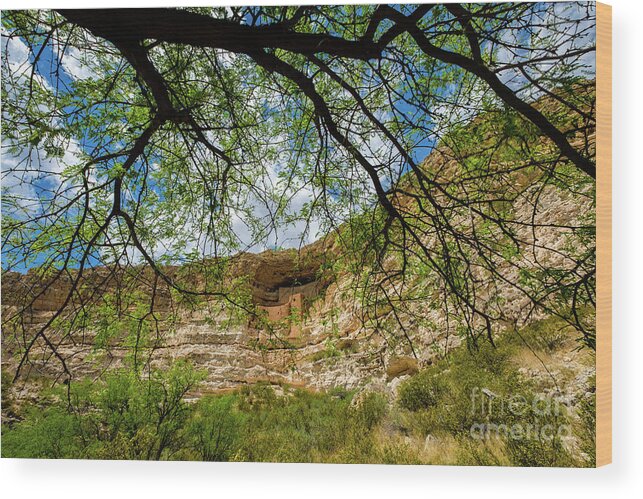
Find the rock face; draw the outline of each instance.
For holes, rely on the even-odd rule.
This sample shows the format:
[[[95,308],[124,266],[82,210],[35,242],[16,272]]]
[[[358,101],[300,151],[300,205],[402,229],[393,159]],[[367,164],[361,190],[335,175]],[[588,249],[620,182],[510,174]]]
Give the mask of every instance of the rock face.
[[[228,390],[250,383],[265,382],[317,389],[324,389],[341,386],[351,389],[369,385],[391,391],[402,377],[411,374],[460,343],[460,337],[450,333],[443,313],[422,303],[417,304],[423,321],[417,322],[410,318],[406,326],[409,343],[402,338],[392,339],[370,323],[361,308],[350,275],[340,276],[329,282],[321,278],[320,268],[333,252],[322,240],[299,251],[269,251],[259,254],[242,254],[233,258],[233,273],[247,277],[252,301],[261,316],[233,319],[225,308],[207,301],[195,307],[174,306],[168,289],[160,289],[155,300],[155,310],[161,318],[174,309],[174,319],[169,325],[160,320],[161,339],[150,354],[151,365],[162,367],[177,359],[186,359],[208,372],[201,389],[205,392]],[[61,280],[56,281],[42,293],[43,281],[32,274],[4,273],[2,281],[2,311],[5,318],[15,315],[25,302],[32,303],[21,316],[21,326],[30,338],[35,335],[63,304],[68,293],[68,284]],[[80,333],[55,338],[58,353],[65,359],[73,378],[95,377],[104,369],[121,367],[132,351],[117,342],[100,353],[95,350],[96,335],[90,326]],[[541,223],[560,219],[573,220],[580,207],[565,194],[548,188],[542,195],[544,207],[539,219]],[[24,345],[21,329],[9,323],[2,330],[2,368],[11,373],[16,371],[20,348]],[[61,380],[61,366],[44,344],[40,344],[41,355],[31,355],[27,373]],[[89,286],[95,293],[105,295],[113,294],[114,278],[104,268],[87,271]],[[505,296],[506,309],[518,318],[528,308],[525,300],[508,287],[500,290]],[[547,233],[536,235],[540,240],[547,239],[548,246],[555,248],[563,244],[566,236]],[[551,254],[541,254],[540,259],[552,258]],[[508,279],[516,278],[508,270]]]
[[[428,301],[412,302],[416,315],[394,319],[404,321],[404,334],[394,339],[379,329],[380,321],[393,320],[391,310],[383,310],[375,323],[362,308],[351,275],[336,275],[329,281],[321,270],[325,264],[337,258],[330,236],[299,250],[269,251],[258,254],[242,253],[230,259],[231,274],[245,278],[255,316],[236,318],[221,304],[204,301],[193,307],[176,304],[169,289],[159,284],[150,312],[158,319],[155,333],[158,338],[149,357],[150,365],[165,366],[177,359],[186,359],[208,372],[201,390],[215,392],[261,381],[319,389],[341,386],[349,389],[368,386],[394,391],[401,378],[412,374],[461,342],[460,338],[450,330],[448,317]],[[525,297],[504,283],[519,281],[520,266],[549,265],[564,267],[561,257],[573,234],[566,226],[575,224],[592,209],[591,194],[566,192],[553,185],[546,185],[532,196],[528,191],[514,203],[516,236],[526,244],[523,260],[497,269],[503,276],[486,287],[483,274],[479,276],[479,299],[500,302],[506,315],[515,325],[533,319],[533,311]],[[49,282],[31,271],[25,275],[6,271],[2,277],[2,319],[16,318],[2,324],[2,367],[10,373],[16,372],[22,349],[35,337],[35,347],[23,372],[61,380],[61,365],[37,334],[63,305],[74,312],[58,318],[73,321],[83,306],[78,304],[79,296],[69,293],[69,278]],[[91,324],[72,334],[61,334],[53,338],[58,355],[65,360],[72,378],[96,377],[105,369],[118,367],[131,360],[132,347],[123,342],[105,340],[102,350],[96,351],[97,335]],[[119,277],[103,268],[86,270],[84,293],[91,297],[112,296]],[[425,163],[436,171],[451,164],[438,154],[429,157]],[[152,282],[154,277],[150,269],[134,269],[143,281]],[[410,203],[411,198],[393,200],[398,204]],[[191,276],[197,282],[206,278],[198,273]],[[169,274],[180,273],[181,269],[171,268]],[[534,199],[532,205],[523,199]]]
[[[289,338],[294,339],[301,335],[301,322],[304,318],[304,312],[308,307],[309,303],[319,295],[321,286],[318,281],[314,281],[307,284],[301,285],[294,285],[287,287],[280,287],[276,293],[277,299],[275,302],[268,305],[257,305],[259,310],[265,313],[268,321],[272,323],[277,323],[283,321],[288,321]]]
[[[304,386],[314,375],[314,363],[304,359],[317,354],[322,361],[328,335],[323,327],[311,328],[324,306],[326,293],[316,276],[320,263],[313,258],[295,261],[294,252],[266,252],[258,255],[242,254],[235,258],[233,272],[247,277],[253,303],[259,312],[265,314],[265,321],[247,318],[241,321],[231,321],[225,311],[213,303],[205,302],[196,307],[175,307],[167,289],[160,289],[155,299],[155,312],[162,319],[173,311],[173,321],[169,325],[163,319],[159,321],[162,338],[151,353],[151,363],[162,367],[177,359],[189,359],[196,367],[206,369],[208,375],[204,390],[220,390],[258,381],[283,382]],[[35,337],[65,303],[70,287],[68,280],[61,279],[48,281],[31,272],[24,274],[8,272],[2,276],[2,310],[4,319],[15,316],[19,321],[4,323],[2,333],[2,368],[10,373],[15,372],[25,338]],[[97,375],[102,369],[121,367],[131,352],[120,341],[99,352],[95,347],[98,337],[91,327],[84,331],[69,335],[50,333],[74,378]],[[24,374],[57,378],[61,375],[61,365],[47,350],[41,339],[37,339]],[[100,295],[113,295],[117,279],[105,269],[97,268],[86,272],[86,284]],[[313,300],[316,304],[315,312],[307,314]],[[302,373],[297,370],[304,363],[307,368]],[[74,309],[73,298],[67,308]]]
[[[355,303],[349,277],[326,283],[317,278],[321,258],[311,254],[316,250],[304,249],[308,263],[301,265],[301,255],[291,251],[241,255],[239,265],[250,277],[252,300],[262,317],[260,321],[255,317],[232,320],[229,314],[217,304],[206,302],[195,308],[180,307],[171,326],[162,327],[162,339],[151,354],[151,365],[163,367],[178,359],[186,359],[207,372],[207,378],[201,386],[202,392],[218,392],[257,382],[291,385],[315,390],[341,386],[351,389],[368,384],[385,385],[395,378],[416,371],[422,359],[414,359],[405,345],[394,346],[382,335],[364,325],[360,308]],[[68,292],[66,284],[57,282],[45,293],[39,294],[38,278],[31,274],[6,273],[2,283],[3,298],[2,306],[5,317],[17,313],[26,296],[33,298],[33,304],[23,316],[24,330],[33,335],[48,322],[63,303]],[[56,338],[58,353],[65,359],[74,379],[97,376],[103,369],[122,367],[131,351],[118,342],[101,352],[95,351],[96,333],[89,328],[81,334]],[[457,343],[457,337],[445,338],[433,331],[422,330],[416,336],[416,350],[425,359]],[[32,355],[26,374],[57,378],[61,376],[61,366],[41,344],[42,355]],[[4,327],[2,366],[9,373],[15,372],[20,344],[19,332]],[[103,269],[89,271],[89,281],[102,284],[101,293],[114,293]],[[160,316],[171,308],[169,296],[160,292],[158,312]]]

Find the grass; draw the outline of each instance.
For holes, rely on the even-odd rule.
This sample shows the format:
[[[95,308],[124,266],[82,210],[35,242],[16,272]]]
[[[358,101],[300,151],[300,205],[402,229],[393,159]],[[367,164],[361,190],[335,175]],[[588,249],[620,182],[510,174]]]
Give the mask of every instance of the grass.
[[[522,375],[519,370],[528,358],[538,367],[541,359],[553,364],[568,345],[569,338],[557,339],[562,325],[556,320],[547,319],[533,325],[529,331],[522,331],[521,336],[538,337],[535,347],[527,347],[518,335],[507,333],[497,339],[496,348],[484,343],[474,352],[460,346],[441,360],[402,383],[398,393],[398,418],[403,429],[426,446],[420,458],[438,464],[504,465],[527,466],[593,466],[594,431],[592,399],[583,400],[579,407],[570,409],[556,399],[543,395],[543,382],[553,383],[544,375],[545,381]],[[574,382],[559,374],[558,379]]]
[[[468,351],[464,345],[451,351],[446,357],[412,375],[400,385],[396,400],[375,392],[357,393],[340,388],[318,392],[283,387],[279,396],[270,385],[257,384],[223,395],[206,395],[194,404],[185,402],[183,395],[197,386],[203,375],[186,364],[177,364],[167,371],[140,378],[128,371],[113,372],[100,382],[73,385],[71,411],[62,392],[44,396],[42,406],[24,408],[10,400],[8,387],[3,383],[3,406],[12,408],[12,420],[2,425],[2,457],[20,457],[293,462],[553,466],[592,466],[594,462],[594,399],[586,395],[572,411],[542,396],[544,380],[534,381],[519,372],[534,347],[540,358],[552,363],[569,349],[551,332],[559,327],[554,320],[531,326],[531,339],[537,331],[543,341],[528,349],[518,336],[508,333],[497,339],[495,347],[482,343],[477,351]]]

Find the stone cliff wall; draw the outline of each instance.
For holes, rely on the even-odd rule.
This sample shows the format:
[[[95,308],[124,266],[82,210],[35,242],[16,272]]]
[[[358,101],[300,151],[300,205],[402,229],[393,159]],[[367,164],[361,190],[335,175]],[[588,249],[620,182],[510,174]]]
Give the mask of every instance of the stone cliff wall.
[[[266,324],[254,319],[231,321],[229,315],[216,304],[205,303],[195,309],[181,308],[173,325],[162,329],[163,340],[152,354],[152,366],[164,367],[178,359],[190,360],[196,367],[207,370],[207,378],[200,388],[204,392],[216,392],[258,382],[322,389],[341,386],[351,389],[374,383],[384,386],[393,379],[387,369],[391,359],[410,358],[410,353],[403,347],[392,347],[385,337],[362,325],[360,309],[352,302],[350,278],[340,279],[329,284],[314,280],[317,271],[312,264],[306,269],[307,277],[302,275],[301,265],[293,263],[280,252],[267,252],[256,255],[243,255],[243,268],[252,274],[253,300],[259,310],[266,311]],[[22,318],[28,334],[33,335],[47,322],[62,304],[69,290],[64,283],[57,283],[40,296],[37,279],[31,274],[6,273],[2,283],[3,298],[2,306],[5,317],[15,313],[24,296],[36,297],[34,304]],[[96,377],[102,370],[123,367],[130,351],[118,344],[99,354],[94,347],[96,335],[89,329],[73,337],[55,337],[58,353],[65,359],[75,379],[88,376]],[[24,377],[31,376],[62,379],[60,365],[43,344],[35,351]],[[3,369],[11,373],[15,371],[21,339],[6,327],[3,331]],[[456,344],[456,338],[446,339],[436,332],[423,331],[418,337],[418,352],[423,353],[425,362],[436,350],[428,347],[437,344],[442,352],[447,343]],[[102,282],[106,274],[101,268],[90,271],[90,281]],[[169,306],[169,297],[163,293],[157,312],[161,317]],[[103,285],[102,293],[112,293],[108,283]],[[306,284],[296,284],[307,279]],[[298,277],[288,278],[291,273]]]
[[[231,274],[247,277],[252,302],[266,317],[266,322],[250,319],[232,321],[227,310],[207,302],[194,309],[175,307],[169,289],[160,286],[153,308],[161,319],[159,333],[162,338],[151,355],[152,365],[165,366],[177,359],[186,359],[208,372],[203,391],[228,390],[246,384],[258,382],[283,383],[316,389],[340,386],[351,388],[372,385],[394,389],[400,378],[432,361],[460,342],[459,337],[449,331],[448,318],[428,301],[411,304],[421,321],[406,317],[404,338],[391,338],[377,328],[363,323],[364,312],[354,294],[353,282],[349,276],[337,276],[333,282],[325,281],[319,270],[334,257],[331,238],[313,244],[300,250],[268,251],[258,254],[241,253],[231,260]],[[506,315],[517,322],[534,319],[529,300],[504,282],[517,282],[520,265],[560,265],[561,256],[573,233],[563,227],[573,225],[592,209],[591,195],[562,191],[548,184],[537,192],[537,205],[515,203],[517,234],[528,247],[522,260],[498,269],[504,278],[487,287],[480,285],[479,298],[500,300]],[[69,281],[59,279],[50,286],[33,272],[22,274],[7,272],[2,275],[2,304],[3,320],[16,314],[27,301],[31,305],[16,316],[17,322],[4,323],[2,334],[2,367],[10,373],[15,372],[20,352],[27,343],[64,303],[69,291]],[[75,335],[63,335],[54,338],[58,354],[66,360],[74,378],[97,376],[105,369],[122,366],[130,351],[116,344],[102,353],[95,350],[95,333],[90,327]],[[24,375],[36,375],[61,380],[60,366],[40,337]],[[112,292],[115,278],[104,269],[87,270],[85,293],[101,296]],[[440,155],[427,158],[428,168],[451,167]],[[163,321],[171,309],[177,319],[170,324]],[[382,320],[390,319],[391,311],[384,310]],[[557,224],[562,224],[559,231],[551,229]],[[412,201],[395,199],[403,205]],[[69,303],[76,306],[76,296]]]
[[[228,312],[207,302],[195,309],[179,308],[172,326],[161,323],[162,340],[152,354],[152,365],[165,366],[177,359],[186,359],[209,373],[201,390],[215,392],[261,381],[319,389],[339,386],[354,388],[366,385],[394,388],[399,377],[408,374],[408,368],[399,369],[395,366],[411,366],[415,369],[429,363],[460,342],[458,335],[450,334],[442,312],[423,303],[413,304],[424,320],[417,323],[409,319],[406,332],[413,343],[413,353],[404,339],[397,340],[362,322],[363,315],[349,276],[339,277],[333,282],[320,282],[319,269],[330,250],[319,241],[299,254],[291,251],[239,255],[234,261],[235,271],[250,278],[252,302],[267,315],[267,323],[254,320],[231,321]],[[32,274],[4,273],[2,281],[2,309],[4,318],[14,314],[26,297],[35,298],[33,305],[20,316],[28,336],[36,333],[62,304],[68,292],[65,281],[58,281],[41,294],[42,283]],[[118,344],[99,354],[94,350],[95,336],[91,328],[76,336],[55,337],[58,353],[66,360],[74,378],[99,375],[104,369],[122,366],[129,351]],[[558,220],[573,220],[582,209],[570,195],[548,188],[541,195],[543,206],[536,222],[543,224]],[[9,323],[2,330],[2,368],[14,373],[24,338]],[[33,355],[25,375],[38,375],[61,380],[60,365],[44,345],[40,344],[41,355]],[[529,310],[528,303],[509,286],[497,288],[503,295],[506,310],[518,318]],[[95,294],[109,293],[113,283],[104,269],[92,269],[88,274]],[[525,238],[534,237],[554,249],[565,244],[567,235],[536,231],[532,234],[525,234]],[[167,289],[160,289],[155,304],[160,318],[171,308],[171,298]],[[540,261],[556,258],[555,251],[545,252],[538,246]],[[517,279],[514,269],[507,269],[507,279]],[[525,218],[532,215],[525,207]]]

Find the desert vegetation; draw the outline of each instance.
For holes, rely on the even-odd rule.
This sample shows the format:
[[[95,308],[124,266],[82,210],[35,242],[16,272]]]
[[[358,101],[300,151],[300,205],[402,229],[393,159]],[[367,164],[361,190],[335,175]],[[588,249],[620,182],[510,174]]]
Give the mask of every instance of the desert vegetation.
[[[197,388],[204,375],[189,364],[179,362],[166,372],[153,372],[142,380],[127,370],[111,373],[98,383],[75,383],[72,392],[72,411],[67,405],[64,389],[45,390],[40,406],[24,408],[18,421],[3,425],[3,457],[113,459],[140,459],[236,461],[547,466],[594,466],[594,387],[591,381],[577,395],[580,403],[564,405],[542,396],[543,385],[518,371],[525,347],[517,336],[506,333],[494,348],[487,344],[473,355],[463,347],[453,350],[446,358],[404,380],[394,401],[379,392],[365,390],[358,393],[340,387],[319,392],[265,384],[252,385],[224,394],[202,396],[197,400],[185,401],[185,395]],[[538,347],[539,354],[560,354],[564,347]],[[497,425],[491,431],[476,427],[481,421]],[[3,389],[3,406],[11,411],[12,403]],[[560,330],[555,326],[540,325],[551,334]]]

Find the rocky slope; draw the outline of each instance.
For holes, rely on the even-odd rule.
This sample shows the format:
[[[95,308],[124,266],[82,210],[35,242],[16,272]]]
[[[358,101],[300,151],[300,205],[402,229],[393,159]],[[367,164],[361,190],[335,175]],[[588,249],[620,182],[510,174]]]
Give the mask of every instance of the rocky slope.
[[[250,278],[253,304],[266,313],[264,322],[252,317],[232,321],[228,312],[217,303],[205,302],[196,307],[178,307],[171,327],[162,325],[163,339],[151,354],[153,365],[164,366],[176,359],[188,359],[196,366],[207,370],[208,376],[202,387],[203,391],[220,391],[259,381],[319,389],[339,386],[354,388],[376,380],[385,383],[400,374],[416,370],[418,363],[429,359],[436,350],[427,347],[438,345],[442,351],[448,340],[426,331],[418,332],[417,338],[426,348],[419,347],[421,359],[414,359],[404,351],[387,348],[386,339],[375,334],[363,325],[359,307],[352,305],[350,279],[327,282],[317,280],[320,258],[301,266],[302,255],[319,252],[319,243],[299,252],[288,251],[238,255],[239,265]],[[65,358],[74,378],[98,375],[103,369],[121,367],[129,349],[113,345],[106,354],[97,355],[95,349],[96,335],[90,328],[82,336],[57,338],[59,355]],[[57,281],[36,299],[22,319],[26,331],[33,335],[49,320],[62,304],[69,289]],[[9,273],[2,278],[3,316],[15,314],[28,295],[38,295],[35,276]],[[3,330],[3,369],[9,373],[15,372],[19,339],[18,328],[12,329],[11,324]],[[49,355],[35,355],[28,375],[54,378],[60,375],[60,365]],[[170,300],[166,297],[156,309],[159,315],[170,312]],[[100,289],[103,294],[113,293],[109,282]],[[92,277],[97,279],[104,271],[97,269]]]
[[[446,318],[440,310],[421,302],[413,305],[424,319],[416,323],[411,316],[404,318],[409,341],[395,341],[364,321],[364,312],[355,296],[352,276],[340,273],[329,280],[320,269],[337,257],[332,236],[301,249],[237,255],[231,259],[230,274],[248,284],[251,304],[263,317],[262,321],[250,316],[235,317],[221,302],[200,301],[196,306],[185,306],[175,301],[169,291],[160,286],[154,300],[153,310],[161,320],[157,323],[159,340],[154,346],[150,359],[153,366],[165,366],[177,359],[186,359],[207,372],[207,378],[200,388],[201,392],[219,392],[258,382],[318,389],[370,387],[393,394],[401,379],[415,372],[460,343],[460,337],[450,333]],[[14,373],[26,338],[31,337],[47,323],[63,303],[68,291],[68,281],[61,279],[45,289],[46,281],[29,271],[26,275],[8,272],[2,275],[2,319],[15,316],[16,320],[4,324],[2,335],[2,368],[9,374]],[[531,248],[525,252],[527,261],[554,264],[560,257],[559,250],[569,243],[569,230],[551,230],[548,225],[578,221],[591,207],[588,197],[547,185],[538,192],[536,204],[516,202],[517,222],[526,222],[518,234]],[[77,334],[62,334],[54,337],[59,355],[64,358],[74,379],[99,376],[104,369],[120,367],[132,350],[115,342],[101,351],[96,350],[96,332],[90,325]],[[525,376],[551,378],[558,365],[565,378],[575,379],[576,390],[582,390],[594,372],[586,353],[577,352],[572,341],[564,353],[550,358],[553,370],[537,359],[525,360]],[[24,380],[36,378],[61,380],[61,367],[39,338],[36,350],[44,353],[33,355],[15,390],[30,386]],[[502,295],[507,314],[517,322],[526,321],[531,313],[527,301],[509,286],[499,285],[493,291]],[[104,268],[87,271],[88,292],[100,297],[113,295],[118,278]],[[428,158],[426,167],[449,169],[445,156],[437,153]],[[517,280],[516,267],[504,269],[506,280]]]
[[[217,303],[205,302],[196,307],[177,307],[172,326],[162,326],[163,338],[151,355],[153,365],[164,366],[176,359],[189,359],[195,366],[207,370],[207,378],[200,388],[204,392],[216,392],[258,382],[289,385],[314,389],[326,389],[339,386],[351,389],[368,386],[393,393],[400,379],[416,371],[460,342],[457,336],[449,334],[440,310],[423,309],[425,320],[421,325],[407,324],[416,355],[412,355],[405,342],[394,342],[363,323],[362,311],[354,297],[351,277],[347,275],[329,283],[318,279],[319,270],[328,249],[320,242],[299,251],[270,251],[259,254],[243,254],[236,257],[236,271],[249,278],[253,303],[267,314],[266,323],[249,318],[232,320],[229,313]],[[66,360],[74,378],[95,377],[104,369],[122,366],[129,349],[115,345],[99,356],[95,350],[95,334],[89,329],[80,336],[57,338],[59,354]],[[57,282],[35,301],[23,318],[27,330],[33,334],[55,313],[67,293],[65,285]],[[25,296],[37,294],[33,275],[7,273],[2,279],[2,305],[4,318],[16,312]],[[545,206],[539,220],[572,218],[579,208],[563,194],[552,190],[541,197]],[[10,327],[4,327],[2,368],[11,374],[16,368],[18,343]],[[61,373],[56,359],[45,355],[34,359],[28,374],[56,379]],[[510,297],[511,289],[507,288],[509,308],[519,315],[525,307],[524,299]],[[157,301],[159,315],[166,313],[173,307],[168,295],[161,294]],[[102,293],[112,293],[109,280],[100,287]],[[105,271],[96,269],[92,278],[98,280]],[[537,377],[542,367],[536,364],[532,374]],[[584,379],[593,374],[583,366]],[[565,357],[577,355],[573,351]]]

